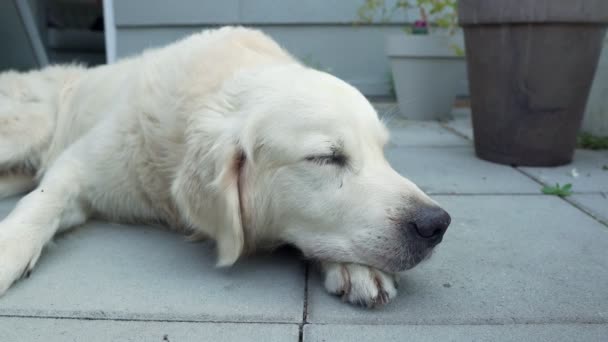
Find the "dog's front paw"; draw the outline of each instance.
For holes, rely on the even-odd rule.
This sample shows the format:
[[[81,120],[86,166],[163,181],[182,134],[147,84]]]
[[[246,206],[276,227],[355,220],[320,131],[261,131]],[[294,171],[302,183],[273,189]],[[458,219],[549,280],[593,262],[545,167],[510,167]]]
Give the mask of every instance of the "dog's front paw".
[[[38,244],[32,238],[21,232],[10,229],[0,224],[0,296],[2,296],[15,281],[24,276],[28,276],[38,259],[42,250],[42,245]]]
[[[341,296],[343,301],[371,308],[378,307],[386,304],[397,295],[397,289],[398,275],[386,273],[377,269],[364,265],[348,263],[341,263],[323,262],[322,266],[325,276],[324,285],[328,292]]]

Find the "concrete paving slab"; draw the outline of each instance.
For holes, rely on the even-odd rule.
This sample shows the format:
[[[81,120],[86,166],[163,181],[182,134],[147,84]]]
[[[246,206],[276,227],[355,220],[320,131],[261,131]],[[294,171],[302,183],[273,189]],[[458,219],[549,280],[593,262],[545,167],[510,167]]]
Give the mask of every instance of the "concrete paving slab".
[[[470,146],[471,142],[451,132],[435,121],[416,121],[399,119],[397,118],[387,122],[391,135],[391,139],[388,147],[405,146]]]
[[[563,325],[547,324],[537,325],[521,324],[519,325],[459,325],[455,326],[423,325],[400,326],[362,325],[307,325],[304,329],[304,342],[313,342],[330,341],[334,342],[399,341],[464,341],[513,342],[530,341],[541,342],[578,341],[595,342],[605,341],[608,334],[608,324],[569,324]]]
[[[246,258],[230,268],[216,270],[214,252],[210,243],[189,243],[180,235],[152,227],[132,226],[94,222],[56,239],[56,244],[44,253],[29,279],[17,282],[0,300],[0,315],[129,319],[181,320],[196,321],[301,322],[304,290],[304,268],[297,256],[285,251],[266,256]]]
[[[393,303],[377,310],[369,310],[346,305],[338,298],[327,294],[321,285],[317,272],[313,272],[309,283],[308,322],[315,323],[398,324],[501,324],[524,323],[608,323],[608,261],[606,254],[608,247],[608,230],[603,225],[561,199],[542,195],[534,196],[529,195],[513,196],[500,195],[496,196],[436,196],[452,216],[452,223],[443,241],[430,260],[403,274],[398,294]]]
[[[92,342],[124,341],[143,342],[153,341],[164,342],[210,341],[267,341],[271,342],[298,341],[298,326],[290,324],[247,324],[213,323],[154,322],[57,319],[22,318],[14,318],[0,317],[0,335],[3,341],[12,341],[79,342],[83,341]]]
[[[400,148],[390,148],[386,150],[387,157],[392,166],[400,173],[414,182],[422,189],[430,193],[540,193],[540,185],[511,167],[488,162],[476,158],[472,147],[447,147],[443,148],[427,147],[404,147]]]
[[[603,167],[608,168],[608,151],[576,150],[573,162],[568,165],[557,167],[522,167],[520,169],[546,184],[554,185],[556,183],[564,184],[571,183],[573,192],[608,192],[608,170]],[[573,176],[573,169],[576,169],[575,173],[578,177]]]
[[[589,212],[595,217],[607,224],[608,224],[608,194],[604,193],[598,194],[575,194],[568,198],[575,202],[575,203],[579,205],[585,210]]]
[[[453,119],[445,122],[444,124],[459,133],[467,137],[472,141],[474,138],[472,126],[471,117],[469,116],[458,116]]]

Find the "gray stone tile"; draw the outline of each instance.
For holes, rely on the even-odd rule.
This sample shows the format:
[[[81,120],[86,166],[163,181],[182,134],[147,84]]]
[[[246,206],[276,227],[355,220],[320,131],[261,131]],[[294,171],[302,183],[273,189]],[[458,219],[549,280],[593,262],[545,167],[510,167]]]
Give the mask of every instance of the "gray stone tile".
[[[573,195],[569,198],[589,212],[595,217],[599,219],[608,224],[608,194],[604,193],[599,194],[577,194]]]
[[[3,341],[16,341],[75,342],[142,341],[174,342],[195,341],[267,341],[271,342],[298,341],[298,326],[290,324],[253,324],[160,322],[90,320],[21,318],[14,318],[0,317],[0,335]]]
[[[608,151],[577,150],[572,163],[564,166],[544,168],[542,167],[521,167],[522,170],[538,179],[544,183],[552,185],[556,183],[564,184],[571,183],[574,192],[593,192],[608,191],[608,170],[604,170],[603,167],[608,165]],[[579,177],[573,177],[572,169],[576,169]]]
[[[488,162],[478,159],[474,154],[472,147],[447,147],[443,148],[425,147],[408,147],[406,148],[389,148],[386,152],[387,157],[392,166],[400,173],[416,183],[422,189],[430,193],[540,193],[540,185],[511,167]]]
[[[300,322],[302,317],[304,286],[304,269],[297,257],[288,252],[280,251],[270,256],[249,257],[226,269],[215,269],[214,249],[207,243],[189,243],[180,235],[152,227],[132,226],[93,222],[55,239],[55,245],[45,251],[30,278],[16,283],[0,300],[0,315],[129,319],[148,319],[202,321]]]
[[[387,122],[391,135],[389,147],[402,146],[470,146],[471,142],[455,134],[444,128],[437,121],[416,121],[399,119],[395,119]]]
[[[393,303],[377,310],[369,310],[346,305],[338,298],[327,294],[321,285],[317,272],[313,272],[309,283],[308,320],[312,323],[405,324],[498,324],[521,323],[606,323],[608,316],[608,264],[606,254],[608,247],[608,230],[603,225],[559,198],[539,195],[499,196],[438,196],[438,200],[452,216],[452,224],[432,258],[402,275],[398,294]]]
[[[576,341],[605,341],[608,334],[608,324],[566,324],[562,325],[550,324],[535,325],[521,324],[519,325],[465,325],[449,326],[433,325],[389,326],[376,325],[372,326],[366,325],[307,325],[304,329],[304,342],[319,342],[323,341],[342,342],[358,341],[362,342],[391,341],[468,341],[516,342],[527,341],[543,342]]]
[[[471,117],[464,115],[465,116],[459,115],[461,116],[457,116],[452,120],[443,123],[447,126],[472,140],[474,139],[472,126]]]

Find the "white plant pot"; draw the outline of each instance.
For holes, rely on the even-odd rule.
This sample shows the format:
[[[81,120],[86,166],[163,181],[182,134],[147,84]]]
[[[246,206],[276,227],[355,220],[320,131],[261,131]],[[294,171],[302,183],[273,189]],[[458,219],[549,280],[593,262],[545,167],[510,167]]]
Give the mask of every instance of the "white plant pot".
[[[597,68],[594,81],[588,100],[585,114],[581,130],[597,136],[608,136],[608,36],[607,34],[601,56]]]
[[[463,37],[458,35],[451,37],[435,35],[404,35],[388,36],[387,41],[386,52],[390,59],[394,81],[395,91],[402,116],[409,119],[420,120],[433,120],[449,118],[454,99],[466,78],[466,64],[464,56],[457,56],[454,46],[458,46],[463,52]]]

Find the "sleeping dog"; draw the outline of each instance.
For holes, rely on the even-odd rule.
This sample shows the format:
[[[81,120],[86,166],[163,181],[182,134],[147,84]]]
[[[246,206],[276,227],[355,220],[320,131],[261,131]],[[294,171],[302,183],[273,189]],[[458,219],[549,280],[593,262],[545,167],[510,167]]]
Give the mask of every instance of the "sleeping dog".
[[[382,151],[390,136],[372,106],[358,90],[333,76],[304,66],[263,33],[235,26],[201,32],[164,47],[109,65],[88,69],[78,66],[55,66],[25,73],[7,72],[0,75],[0,198],[28,192],[0,225],[0,295],[35,266],[46,244],[58,233],[78,226],[93,217],[116,222],[156,222],[196,237],[215,239],[218,266],[230,266],[243,254],[262,248],[286,243],[297,247],[307,257],[320,262],[326,289],[352,303],[373,306],[385,304],[396,295],[396,273],[412,268],[430,255],[450,224],[450,216],[412,182],[398,174],[387,162]]]

